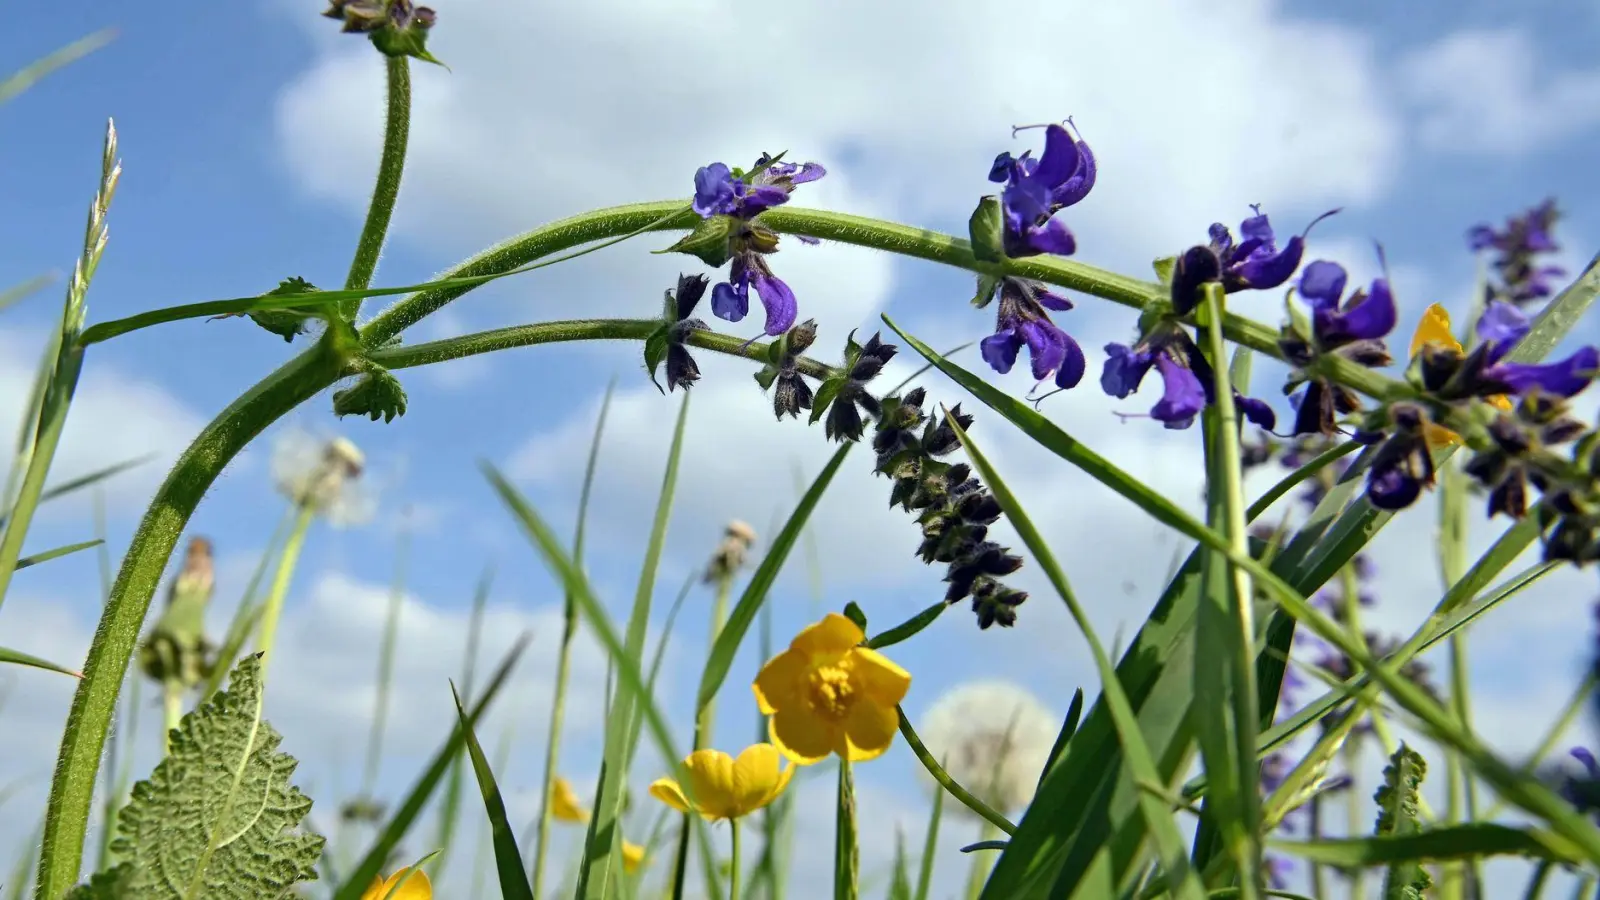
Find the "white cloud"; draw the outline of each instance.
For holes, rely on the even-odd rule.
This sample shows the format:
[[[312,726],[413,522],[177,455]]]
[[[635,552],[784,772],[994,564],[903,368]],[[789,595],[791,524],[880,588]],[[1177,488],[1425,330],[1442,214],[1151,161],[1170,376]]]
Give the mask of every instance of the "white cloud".
[[[91,350],[87,357],[52,466],[48,486],[149,455],[151,459],[102,483],[109,509],[122,512],[137,510],[158,485],[169,467],[203,425],[203,419],[164,387],[148,379],[102,362]],[[9,467],[13,456],[13,436],[26,414],[38,361],[46,344],[37,334],[0,333],[0,425],[7,437],[0,444],[0,464]],[[81,515],[87,508],[84,492],[75,501],[63,500],[44,508],[49,515],[52,507]]]
[[[1600,125],[1600,69],[1551,71],[1540,63],[1541,54],[1529,33],[1518,28],[1462,30],[1411,53],[1401,64],[1398,77],[1402,93],[1421,115],[1415,129],[1423,144],[1435,150],[1468,155],[1519,155]]]

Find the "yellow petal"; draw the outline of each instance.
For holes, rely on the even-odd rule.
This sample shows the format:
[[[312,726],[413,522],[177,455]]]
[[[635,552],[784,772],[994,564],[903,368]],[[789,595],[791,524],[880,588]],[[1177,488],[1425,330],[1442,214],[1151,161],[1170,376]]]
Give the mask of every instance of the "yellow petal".
[[[781,768],[777,780],[769,794],[762,800],[758,807],[765,807],[780,797],[789,784],[798,766],[791,764]]]
[[[645,848],[639,845],[624,840],[622,848],[623,859],[625,872],[632,874],[639,869],[645,858]]]
[[[584,810],[571,785],[565,778],[557,777],[552,784],[551,811],[553,817],[559,820],[584,824],[589,820],[589,813]]]
[[[811,656],[843,654],[866,638],[860,627],[843,615],[830,612],[824,619],[802,630],[791,643],[791,648]]]
[[[1513,410],[1514,405],[1510,397],[1506,395],[1495,395],[1487,398],[1487,401],[1493,406],[1503,411],[1509,412]]]
[[[809,765],[817,762],[831,754],[835,747],[834,736],[836,730],[828,723],[802,708],[788,708],[780,710],[769,719],[769,735],[779,752],[797,765]]]
[[[673,779],[663,777],[652,783],[649,788],[649,794],[680,812],[690,812],[690,806],[677,781]]]
[[[693,802],[705,817],[714,819],[735,817],[734,762],[726,752],[705,749],[693,752],[685,761],[691,782]]]
[[[856,648],[849,653],[851,675],[869,700],[883,706],[892,707],[900,703],[907,694],[911,681],[910,673],[875,650],[864,648]]]
[[[753,684],[753,689],[762,715],[772,715],[778,708],[793,707],[801,703],[803,687],[810,668],[810,656],[798,650],[790,649],[774,657],[764,665]]]
[[[408,879],[405,875],[413,870],[408,867],[397,871],[387,879],[380,881],[377,877],[362,896],[362,900],[432,900],[431,882],[425,872],[417,869]],[[403,878],[405,884],[399,884]]]
[[[1459,352],[1463,349],[1453,335],[1448,312],[1439,304],[1435,303],[1425,311],[1414,334],[1410,351],[1410,356],[1415,357],[1425,344],[1436,343]]]
[[[1431,422],[1427,422],[1424,426],[1424,437],[1429,450],[1436,450],[1460,442],[1461,438],[1454,431]]]
[[[898,729],[898,714],[893,706],[886,707],[866,702],[861,702],[853,705],[845,720],[838,752],[852,762],[871,760],[883,754],[892,744]]]
[[[748,747],[734,760],[732,774],[733,800],[737,816],[746,815],[766,804],[774,795],[781,776],[781,757],[779,752],[772,744],[760,743]]]

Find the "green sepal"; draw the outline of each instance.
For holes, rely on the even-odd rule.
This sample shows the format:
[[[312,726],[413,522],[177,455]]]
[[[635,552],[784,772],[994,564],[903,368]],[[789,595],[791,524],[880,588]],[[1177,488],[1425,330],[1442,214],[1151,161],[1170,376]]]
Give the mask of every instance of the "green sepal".
[[[656,379],[656,371],[667,356],[669,345],[670,325],[663,324],[648,336],[644,343],[644,360],[651,382],[665,395],[664,390]]]
[[[731,255],[729,245],[737,220],[730,216],[719,215],[702,220],[691,232],[663,251],[656,251],[663,253],[679,252],[694,256],[713,268],[718,268],[728,261]]]
[[[370,364],[367,371],[350,387],[337,391],[333,394],[333,409],[336,416],[341,417],[352,414],[364,415],[375,421],[381,418],[386,423],[405,413],[407,406],[406,393],[397,378],[383,368]]]
[[[856,602],[852,601],[846,604],[843,614],[865,632],[867,627],[867,619],[866,615]]]
[[[449,69],[444,63],[435,57],[426,49],[427,29],[412,26],[405,28],[384,27],[373,31],[370,36],[372,44],[383,54],[390,57],[412,57]]]
[[[1162,257],[1153,261],[1152,266],[1159,283],[1170,286],[1175,268],[1177,257]]]
[[[992,300],[1003,279],[999,276],[980,274],[977,279],[977,286],[976,291],[971,301],[972,306],[980,309],[986,307]]]
[[[779,373],[779,369],[775,366],[769,365],[765,366],[753,375],[754,378],[764,391],[770,389],[776,378]]]
[[[1288,326],[1297,337],[1309,344],[1313,337],[1313,328],[1310,318],[1300,306],[1294,302],[1294,293],[1291,289],[1285,296],[1285,307],[1288,319]]]
[[[847,380],[847,375],[836,375],[823,381],[816,391],[813,398],[813,406],[809,421],[813,424],[820,420],[825,413],[828,407],[835,399]]]
[[[978,205],[969,219],[969,237],[974,255],[977,260],[985,262],[1000,262],[1006,259],[1003,246],[1003,215],[1001,205],[998,197],[991,195],[981,198]]]

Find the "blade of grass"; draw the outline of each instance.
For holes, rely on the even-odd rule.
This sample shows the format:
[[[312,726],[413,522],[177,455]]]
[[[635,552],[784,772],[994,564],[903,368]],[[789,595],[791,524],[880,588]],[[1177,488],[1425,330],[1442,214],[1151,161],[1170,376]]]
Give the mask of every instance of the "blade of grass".
[[[10,664],[17,665],[55,672],[77,678],[82,678],[82,673],[69,668],[33,655],[0,646],[0,665]]]
[[[397,543],[394,577],[391,586],[380,647],[372,723],[369,735],[360,796],[369,797],[373,795],[382,758],[393,672],[394,654],[405,595],[406,568],[409,546],[409,529],[402,524]],[[472,738],[469,732],[469,745]]]
[[[649,700],[643,692],[630,685],[618,685],[609,713],[605,741],[604,764],[578,885],[578,896],[586,900],[606,900],[614,884],[623,881],[621,821],[623,796],[642,723],[641,710]],[[658,566],[663,551],[676,485],[691,395],[684,393],[671,441],[656,510],[627,627],[625,650],[629,660],[642,660]]]
[[[501,895],[506,900],[532,900],[533,894],[522,866],[522,857],[518,849],[514,832],[507,818],[504,802],[490,766],[476,737],[473,727],[453,682],[451,688],[458,714],[459,723],[483,799],[490,824]]]
[[[485,463],[482,467],[491,484],[550,568],[562,579],[567,590],[572,591],[586,622],[609,655],[621,686],[641,698],[645,729],[649,731],[663,760],[677,761],[683,758],[677,751],[665,718],[647,689],[636,658],[627,655],[626,648],[600,602],[595,598],[584,575],[566,555],[553,531],[512,485],[492,466]],[[696,818],[695,831],[704,859],[714,859],[704,823]],[[694,801],[692,784],[680,762],[673,762],[674,772],[690,801]],[[708,865],[707,886],[713,900],[720,898],[721,892],[712,867]]]
[[[116,35],[116,29],[108,28],[95,32],[53,52],[0,81],[0,103],[5,103],[27,90],[47,75],[86,56],[109,43]]]
[[[15,568],[22,569],[74,553],[99,546],[104,542],[99,539],[59,547],[23,558],[17,561]]]
[[[557,658],[551,713],[547,733],[538,829],[535,839],[534,859],[530,878],[535,897],[541,896],[551,820],[551,794],[559,766],[560,739],[564,725],[565,704],[570,668],[571,647],[578,624],[578,609],[570,590],[565,593],[563,608],[563,630]],[[615,378],[608,385],[601,404],[590,446],[580,493],[573,542],[573,557],[575,565],[582,566],[587,515],[605,425],[614,394],[615,384]]]
[[[256,599],[261,584],[269,567],[285,543],[297,517],[295,504],[289,503],[246,585],[217,655],[217,662],[201,693],[199,702],[204,702],[220,689],[225,674],[241,654],[245,643],[255,630],[263,611]]]
[[[965,431],[946,410],[945,422],[953,429],[974,466],[1041,569],[1064,602],[1088,645],[1103,683],[1102,690],[1122,747],[1128,777],[1134,781],[1165,785],[1108,655],[1049,548],[1018,502]],[[1183,900],[1204,900],[1205,891],[1189,863],[1182,839],[1172,815],[1160,800],[1140,791],[1140,804],[1149,834],[1168,877],[1176,882],[1174,897]],[[987,899],[1010,895],[999,893],[992,875],[983,895]]]
[[[912,900],[928,900],[937,853],[937,842],[943,813],[945,790],[935,790],[933,794],[932,804],[921,857],[919,863],[919,873]]]
[[[462,756],[458,754],[452,759],[439,815],[439,829],[436,844],[440,848],[432,874],[433,880],[441,880],[454,843],[454,838],[458,825],[464,773]],[[462,692],[469,702],[476,698],[474,694],[477,656],[481,642],[484,612],[493,578],[493,566],[486,566],[478,582],[474,595],[463,662]],[[497,757],[495,768],[504,771],[505,752],[500,752]]]
[[[103,481],[150,461],[156,457],[152,454],[109,466],[45,489],[41,494],[39,500],[41,504],[98,484]],[[4,523],[8,517],[0,515],[0,524]]]
[[[373,878],[378,875],[398,845],[418,818],[465,744],[465,733],[458,726],[436,754],[360,863],[335,892],[333,900],[360,900]],[[481,697],[475,700],[469,720],[476,725],[504,685],[532,636],[524,633],[515,643],[490,678]]]
[[[55,280],[55,274],[51,273],[37,276],[25,282],[0,291],[0,312],[38,292]]]

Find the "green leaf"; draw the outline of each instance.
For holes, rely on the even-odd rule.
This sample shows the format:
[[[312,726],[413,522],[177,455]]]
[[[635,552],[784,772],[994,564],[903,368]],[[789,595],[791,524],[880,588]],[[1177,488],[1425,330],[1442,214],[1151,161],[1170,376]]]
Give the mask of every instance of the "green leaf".
[[[459,754],[465,742],[464,730],[457,727],[446,742],[442,745],[360,863],[339,886],[332,900],[360,900],[375,876],[379,875],[399,844],[419,817]],[[486,686],[481,698],[476,700],[468,720],[476,725],[507,681],[516,663],[531,638],[531,634],[523,634],[513,645]]]
[[[26,666],[59,673],[81,679],[83,673],[23,652],[0,647],[0,664],[12,664]]]
[[[1402,742],[1390,758],[1390,762],[1383,772],[1383,781],[1374,796],[1379,812],[1374,834],[1380,837],[1400,837],[1414,835],[1422,831],[1419,819],[1420,786],[1426,774],[1426,762],[1420,755]],[[1431,876],[1412,859],[1392,862],[1386,873],[1384,885],[1384,900],[1421,900],[1432,883]]]
[[[865,613],[859,605],[855,601],[850,601],[846,605],[842,614],[849,619],[865,632],[867,628],[867,618]]]
[[[1084,707],[1085,697],[1083,690],[1079,687],[1074,693],[1062,726],[1040,773],[1039,784],[1042,785],[1046,777],[1068,746],[1080,722]]]
[[[533,900],[533,893],[522,867],[522,859],[513,830],[508,820],[503,799],[488,761],[484,754],[453,682],[451,688],[458,715],[459,726],[465,736],[466,745],[483,798],[490,824],[497,871],[502,897],[506,900]]]
[[[1521,829],[1493,823],[1479,822],[1420,830],[1406,835],[1382,836],[1314,841],[1271,841],[1274,848],[1320,864],[1350,868],[1391,864],[1410,861],[1431,861],[1511,855],[1553,860],[1578,865],[1583,857],[1569,851],[1561,837],[1543,829]]]
[[[848,374],[840,374],[824,380],[819,386],[814,395],[812,409],[809,420],[813,424],[820,420],[848,380]],[[847,367],[844,372],[849,372]]]
[[[905,622],[870,638],[864,645],[872,649],[880,649],[905,641],[925,628],[938,618],[951,605],[940,599]]]
[[[918,879],[913,900],[927,900],[931,886],[933,870],[937,857],[937,845],[946,792],[940,789],[934,793],[921,859]]]
[[[260,327],[283,338],[287,342],[292,342],[296,336],[307,333],[310,320],[316,316],[296,309],[263,309],[243,313]],[[281,282],[279,286],[263,295],[264,297],[297,296],[321,291],[318,288],[299,276],[295,276]],[[223,314],[217,318],[229,318],[241,313]]]
[[[28,567],[101,545],[104,540],[97,539],[89,541],[80,542],[56,548],[26,557],[19,560],[14,568],[19,569]]]
[[[1600,293],[1600,254],[1596,254],[1581,276],[1544,307],[1531,323],[1529,332],[1508,354],[1509,359],[1517,362],[1532,363],[1542,361],[1571,330]]]
[[[277,749],[282,737],[261,718],[260,654],[243,659],[231,676],[229,688],[184,717],[172,736],[170,754],[158,765],[150,779],[136,784],[130,801],[118,816],[118,836],[111,846],[129,872],[123,885],[128,896],[151,900],[159,898],[253,898],[286,894],[297,883],[316,879],[315,867],[325,841],[320,835],[297,832],[312,802],[288,782],[298,762]]]
[[[846,442],[837,450],[796,507],[750,578],[740,599],[731,612],[706,661],[698,691],[696,710],[702,709],[715,698],[732,665],[733,659],[788,555],[804,530],[807,521],[854,444]]]
[[[651,381],[664,395],[665,391],[656,379],[657,370],[665,359],[668,354],[670,326],[664,324],[648,336],[644,342],[643,349],[644,363]]]
[[[980,274],[977,278],[977,286],[971,304],[977,308],[985,308],[991,301],[1002,280],[999,276]]]
[[[895,856],[893,866],[892,878],[888,892],[888,900],[912,900],[912,889],[909,872],[909,861],[906,854],[904,831],[897,826],[896,833]]]
[[[134,894],[134,868],[127,864],[121,864],[106,872],[96,874],[88,882],[78,885],[66,894],[65,900],[132,900],[136,897],[142,900],[143,896]]]
[[[375,422],[381,418],[386,423],[405,414],[407,407],[407,396],[398,379],[386,370],[372,363],[368,363],[369,368],[352,387],[333,392],[333,409],[336,416],[341,417],[352,414],[365,415]]]
[[[729,243],[736,220],[729,216],[717,215],[699,221],[690,233],[679,240],[662,252],[680,252],[696,257],[712,268],[719,268],[730,259]]]
[[[969,220],[969,237],[974,257],[979,261],[992,263],[1005,261],[1006,257],[1003,242],[1003,214],[999,198],[995,196],[986,196],[980,200]]]

